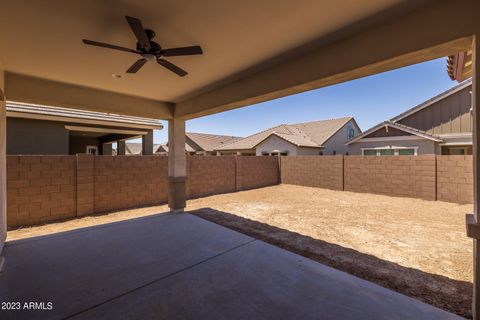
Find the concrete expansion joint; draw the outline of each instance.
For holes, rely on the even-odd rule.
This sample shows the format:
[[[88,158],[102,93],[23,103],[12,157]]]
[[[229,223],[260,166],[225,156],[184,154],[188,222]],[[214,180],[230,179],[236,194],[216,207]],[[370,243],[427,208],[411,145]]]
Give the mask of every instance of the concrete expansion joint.
[[[69,319],[91,310],[96,308],[100,306],[113,301],[121,297],[125,296],[138,290],[142,289],[160,281],[161,281],[178,274],[193,268],[199,265],[209,261],[240,248],[245,246],[258,240],[256,239],[253,239],[212,256],[191,265],[185,267],[173,272],[159,278],[151,281],[142,285],[127,291],[121,294],[116,296],[94,305],[90,307],[67,316],[63,319]]]

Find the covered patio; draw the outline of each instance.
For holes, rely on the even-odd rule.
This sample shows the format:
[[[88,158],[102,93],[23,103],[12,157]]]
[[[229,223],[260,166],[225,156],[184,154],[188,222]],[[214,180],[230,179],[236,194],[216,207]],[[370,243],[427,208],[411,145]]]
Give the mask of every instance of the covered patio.
[[[3,251],[8,260],[7,269],[0,278],[0,298],[1,302],[26,301],[43,302],[42,309],[2,311],[2,319],[216,319],[319,319],[461,319],[452,314],[311,260],[186,213],[164,213],[151,216],[7,243]],[[48,311],[48,302],[52,303],[53,309]]]
[[[455,316],[349,275],[184,213],[186,194],[185,124],[187,120],[331,85],[413,64],[472,50],[473,102],[474,212],[468,219],[468,235],[474,239],[474,287],[473,316],[480,319],[477,242],[480,237],[478,214],[480,168],[478,139],[480,132],[477,99],[480,89],[477,79],[480,29],[480,3],[474,0],[446,1],[397,1],[393,0],[351,1],[334,5],[326,1],[280,2],[276,1],[252,2],[178,1],[166,3],[125,1],[114,6],[93,0],[69,2],[51,0],[3,3],[0,8],[0,240],[0,296],[3,301],[54,302],[53,310],[5,312],[10,318],[175,318],[319,318],[396,318],[441,319]],[[6,185],[6,101],[11,101],[168,120],[169,142],[168,168],[170,213],[158,216],[38,238],[5,243],[7,222]],[[166,48],[201,44],[204,56],[170,58],[191,73],[185,77],[178,77],[150,63],[136,75],[116,76],[139,57],[85,46],[80,40],[86,37],[132,48],[136,41],[123,18],[126,14],[140,18],[158,33],[158,39]]]

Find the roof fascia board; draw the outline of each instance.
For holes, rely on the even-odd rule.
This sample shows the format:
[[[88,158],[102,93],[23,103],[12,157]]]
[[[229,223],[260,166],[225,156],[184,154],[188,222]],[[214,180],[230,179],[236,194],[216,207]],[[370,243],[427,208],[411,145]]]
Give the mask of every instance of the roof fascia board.
[[[153,126],[120,122],[109,121],[99,120],[94,120],[79,118],[67,117],[47,115],[10,111],[6,112],[7,117],[14,118],[19,118],[50,121],[67,122],[86,124],[90,124],[107,126],[111,126],[128,128],[151,129],[155,129],[159,130],[163,129],[163,125],[157,126]]]
[[[394,123],[383,122],[374,127],[373,127],[362,134],[355,137],[351,140],[345,144],[349,145],[356,142],[361,139],[366,139],[363,137],[365,137],[374,132],[380,129],[385,126],[391,127],[423,138],[434,141],[439,142],[443,141],[444,140],[434,138],[434,137],[427,135],[421,133],[414,130],[410,130],[402,126],[397,125]]]
[[[99,133],[103,133],[124,134],[129,134],[133,135],[140,136],[148,134],[148,132],[146,131],[124,130],[114,129],[102,128],[88,127],[78,126],[74,126],[66,125],[65,128],[66,129],[70,131],[86,132]]]

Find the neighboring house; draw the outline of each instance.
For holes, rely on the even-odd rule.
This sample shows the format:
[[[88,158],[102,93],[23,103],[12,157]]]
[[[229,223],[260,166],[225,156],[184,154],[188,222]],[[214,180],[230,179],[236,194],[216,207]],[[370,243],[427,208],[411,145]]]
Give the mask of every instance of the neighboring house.
[[[232,143],[238,141],[242,139],[242,137],[229,136],[212,134],[198,133],[186,132],[186,140],[185,147],[187,154],[192,155],[216,155],[216,148],[222,147],[224,145]],[[162,144],[157,148],[156,153],[165,155],[168,154],[168,144]]]
[[[287,125],[289,124],[283,124],[252,135],[240,140],[215,149],[220,154],[225,155],[229,154],[248,155],[288,155],[292,156],[299,155],[324,155],[345,154],[347,151],[346,141],[361,133],[361,131],[353,117],[345,117],[334,119],[324,120]]]
[[[143,148],[142,143],[136,142],[126,142],[125,145],[125,154],[128,155],[142,155],[143,153]],[[152,154],[154,154],[158,153],[158,149],[159,149],[161,145],[159,144],[153,144]]]
[[[366,131],[360,135],[347,142],[351,154],[372,155],[405,155],[436,154],[453,155],[472,154],[472,127],[471,104],[471,78],[452,88],[397,116],[388,121],[383,122]]]
[[[80,154],[78,153],[113,155],[112,143],[117,143],[117,154],[125,154],[125,140],[136,138],[142,138],[144,149],[153,151],[153,130],[164,128],[159,121],[152,119],[79,110],[21,103],[8,102],[6,107],[7,119],[7,154],[17,155],[22,154],[57,155]],[[148,150],[147,154],[152,152]]]

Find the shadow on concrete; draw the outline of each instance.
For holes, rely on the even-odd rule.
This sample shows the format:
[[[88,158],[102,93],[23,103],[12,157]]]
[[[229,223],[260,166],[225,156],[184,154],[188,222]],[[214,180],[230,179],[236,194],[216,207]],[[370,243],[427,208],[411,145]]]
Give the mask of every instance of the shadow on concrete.
[[[235,215],[231,213],[219,211],[212,208],[202,208],[188,212],[194,215],[274,245],[337,269],[375,283],[387,288],[464,317],[471,318],[472,289],[472,283],[464,281],[455,280],[444,276],[428,273],[417,269],[405,267],[389,261],[345,247],[314,238]]]

